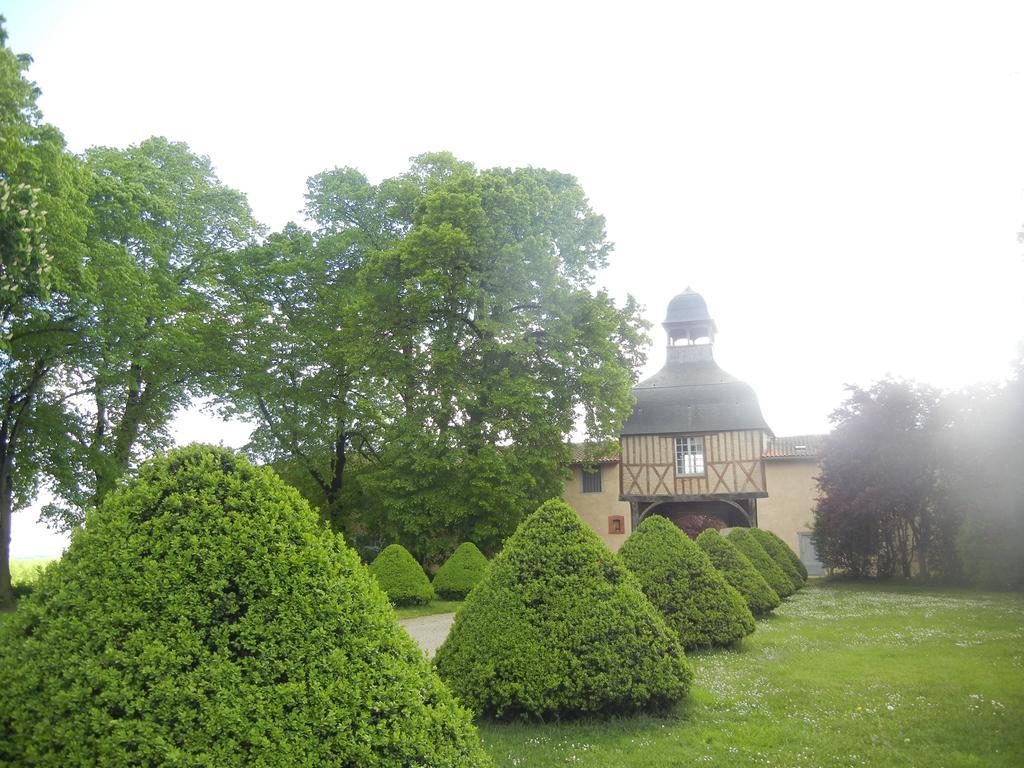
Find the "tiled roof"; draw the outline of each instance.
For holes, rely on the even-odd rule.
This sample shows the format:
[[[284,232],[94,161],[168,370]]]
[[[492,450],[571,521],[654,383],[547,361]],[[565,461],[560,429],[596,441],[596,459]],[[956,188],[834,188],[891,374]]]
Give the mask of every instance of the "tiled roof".
[[[570,464],[577,465],[586,463],[603,464],[619,463],[620,459],[620,454],[618,451],[588,462],[586,458],[586,453],[587,443],[570,443],[570,449],[571,455]]]
[[[771,439],[763,455],[764,459],[779,459],[816,458],[820,456],[823,443],[826,435],[775,436]]]

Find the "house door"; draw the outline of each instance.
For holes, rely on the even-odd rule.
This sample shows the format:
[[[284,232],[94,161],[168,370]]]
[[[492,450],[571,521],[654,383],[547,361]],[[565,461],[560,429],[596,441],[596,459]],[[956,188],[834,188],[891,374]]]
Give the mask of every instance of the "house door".
[[[807,569],[808,575],[812,577],[825,575],[825,569],[822,563],[818,560],[814,545],[812,541],[810,532],[799,532],[799,555],[801,560]]]

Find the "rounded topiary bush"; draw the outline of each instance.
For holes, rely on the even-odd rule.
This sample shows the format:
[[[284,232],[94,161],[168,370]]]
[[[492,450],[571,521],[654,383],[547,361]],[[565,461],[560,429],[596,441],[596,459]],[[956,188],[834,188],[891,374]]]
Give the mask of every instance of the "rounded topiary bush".
[[[716,568],[730,585],[734,587],[744,598],[753,615],[759,616],[769,612],[780,605],[781,601],[778,595],[746,556],[741,553],[727,538],[713,529],[705,529],[697,538],[696,543],[707,555]]]
[[[629,570],[637,577],[645,594],[664,615],[670,627],[676,630],[684,647],[688,649],[732,644],[755,630],[754,618],[743,597],[725,581],[704,552],[671,521],[661,516],[654,515],[644,520],[620,548],[619,555]]]
[[[478,766],[491,764],[480,748],[469,714],[457,704],[411,640],[397,625],[392,608],[354,551],[322,525],[303,499],[267,468],[257,468],[228,450],[192,445],[141,465],[137,479],[112,493],[76,533],[64,558],[44,571],[34,591],[0,626],[0,765],[119,766],[201,765],[206,766]]]
[[[466,542],[461,544],[436,573],[433,580],[433,587],[438,596],[448,599],[463,599],[482,578],[488,566],[487,559],[474,543]]]
[[[433,600],[435,595],[429,579],[419,564],[405,548],[398,544],[392,544],[381,551],[368,567],[371,572],[394,605],[425,604]]]
[[[792,581],[757,541],[748,528],[732,528],[728,534],[729,541],[743,554],[748,558],[780,598],[788,597],[795,592],[795,587]]]
[[[800,557],[783,539],[773,532],[767,530],[766,533],[784,547],[784,552],[797,569],[800,576],[804,583],[808,580],[809,576],[806,566],[803,562]]]
[[[459,698],[477,711],[499,718],[550,718],[661,707],[684,697],[693,676],[680,643],[622,563],[562,500],[552,498],[524,520],[491,563],[483,579],[468,596],[435,660],[438,670]]]
[[[791,564],[799,581],[799,587],[804,586],[808,578],[808,573],[805,566],[795,551],[779,536],[771,531],[763,529],[753,529],[760,532],[759,540],[769,554],[775,556],[773,552],[782,557]],[[765,547],[765,541],[772,543]]]
[[[758,528],[753,528],[748,531],[765,551],[780,568],[793,585],[794,590],[798,590],[804,586],[804,580],[799,570],[793,562],[789,555],[791,551],[785,543],[768,532]]]

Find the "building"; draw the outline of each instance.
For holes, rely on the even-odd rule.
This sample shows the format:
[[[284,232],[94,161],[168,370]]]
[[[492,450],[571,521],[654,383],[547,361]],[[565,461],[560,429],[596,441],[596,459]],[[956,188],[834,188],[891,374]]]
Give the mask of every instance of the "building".
[[[824,568],[817,558],[811,539],[813,512],[817,499],[817,477],[819,473],[819,462],[824,436],[820,434],[772,438],[764,454],[764,460],[769,496],[759,502],[759,526],[775,533],[800,555],[810,575],[824,575]]]
[[[575,444],[571,447],[573,453],[571,467],[572,476],[566,481],[563,498],[579,515],[581,519],[596,532],[612,551],[616,551],[632,530],[629,504],[620,500],[620,455],[612,455],[593,461],[586,460],[583,445]]]
[[[664,515],[692,535],[707,527],[764,527],[781,535],[798,553],[809,545],[809,516],[814,504],[816,459],[821,437],[775,438],[762,414],[753,388],[722,370],[713,359],[713,346],[717,328],[702,297],[690,288],[671,299],[663,326],[668,336],[665,365],[657,374],[635,386],[636,406],[620,433],[621,453],[589,465],[576,445],[571,478],[566,485],[564,498],[613,550],[650,514]],[[783,455],[786,450],[797,451],[796,444],[814,452],[800,457]],[[805,562],[816,563],[811,549]],[[780,490],[772,497],[773,478]]]
[[[713,359],[713,348],[716,326],[701,296],[689,289],[671,300],[663,326],[668,336],[665,365],[659,372],[635,387],[636,406],[621,431],[621,499],[629,503],[633,528],[654,511],[688,529],[686,517],[697,516],[729,527],[757,525],[757,500],[767,496],[762,453],[772,432],[762,416],[754,389],[722,370]]]

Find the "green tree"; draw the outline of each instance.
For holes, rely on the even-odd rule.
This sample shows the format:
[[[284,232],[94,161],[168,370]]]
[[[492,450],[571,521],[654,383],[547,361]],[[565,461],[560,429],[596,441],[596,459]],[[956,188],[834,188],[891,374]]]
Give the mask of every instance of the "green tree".
[[[95,148],[86,152],[86,165],[92,180],[90,203],[93,215],[90,242],[96,284],[84,337],[88,354],[79,367],[66,371],[65,390],[76,392],[74,419],[68,422],[69,448],[55,472],[56,488],[68,505],[48,508],[47,513],[69,527],[81,522],[83,508],[100,503],[131,465],[143,455],[168,445],[167,426],[175,411],[206,391],[210,372],[219,367],[224,347],[213,319],[222,259],[252,242],[259,231],[243,195],[221,184],[207,158],[193,154],[186,145],[154,137],[126,149]]]
[[[249,450],[275,466],[288,481],[295,485],[334,527],[354,535],[358,530],[343,513],[345,494],[353,495],[346,484],[353,455],[365,462],[373,458],[388,419],[389,382],[359,362],[359,346],[370,342],[371,332],[354,321],[354,286],[367,244],[357,225],[341,233],[313,235],[292,224],[263,243],[237,254],[225,273],[224,284],[231,299],[225,304],[222,326],[231,350],[220,387],[223,411],[251,419],[254,425]]]
[[[492,552],[527,510],[560,491],[565,440],[579,417],[594,442],[611,440],[632,406],[630,386],[642,359],[645,326],[632,299],[621,309],[605,294],[591,289],[595,270],[604,264],[608,249],[602,219],[591,211],[577,182],[567,175],[535,169],[480,171],[446,153],[419,156],[407,173],[374,186],[353,169],[337,169],[314,176],[308,184],[306,213],[316,228],[310,235],[292,226],[242,258],[227,279],[236,302],[230,326],[242,354],[226,389],[230,407],[257,420],[252,449],[301,482],[334,525],[359,541],[399,541],[424,561],[470,538]]]
[[[6,33],[0,16],[0,607],[11,602],[9,559],[12,513],[32,501],[44,473],[58,465],[64,442],[64,426],[68,417],[68,393],[54,383],[80,352],[84,294],[88,286],[84,246],[88,216],[85,179],[80,162],[67,151],[61,133],[43,121],[37,106],[38,90],[25,76],[31,58],[14,54],[6,45]]]
[[[604,220],[592,212],[575,178],[539,169],[477,171],[441,155],[418,159],[425,187],[413,211],[410,230],[394,248],[374,253],[364,270],[365,300],[360,313],[369,328],[387,329],[368,350],[372,367],[386,372],[398,389],[399,409],[379,458],[362,477],[363,505],[374,514],[375,526],[427,558],[469,537],[491,552],[527,511],[561,490],[565,440],[579,417],[593,442],[611,441],[632,407],[631,385],[642,358],[643,324],[633,301],[618,309],[606,294],[591,290],[595,271],[603,265],[610,247],[604,237]]]
[[[231,340],[227,369],[221,380],[221,403],[225,413],[247,417],[255,424],[249,449],[274,465],[333,525],[359,541],[360,528],[355,511],[358,493],[348,481],[353,469],[375,459],[385,425],[393,422],[395,390],[387,376],[368,365],[367,347],[377,343],[379,332],[357,318],[363,288],[360,275],[372,253],[393,247],[410,228],[409,211],[422,190],[420,181],[407,176],[374,186],[355,168],[335,168],[308,179],[305,214],[314,227],[311,233],[291,223],[260,245],[244,250],[226,266],[223,281],[227,296],[222,317],[223,334]]]
[[[939,469],[936,447],[949,422],[938,390],[911,382],[883,380],[866,389],[851,386],[848,400],[831,415],[836,429],[830,434],[823,451],[819,481],[821,496],[814,518],[814,539],[819,558],[829,567],[842,569],[856,575],[911,576],[916,558],[918,572],[929,574],[931,554],[952,548],[948,528],[941,523],[946,510],[937,485]]]

